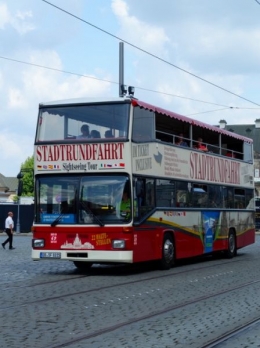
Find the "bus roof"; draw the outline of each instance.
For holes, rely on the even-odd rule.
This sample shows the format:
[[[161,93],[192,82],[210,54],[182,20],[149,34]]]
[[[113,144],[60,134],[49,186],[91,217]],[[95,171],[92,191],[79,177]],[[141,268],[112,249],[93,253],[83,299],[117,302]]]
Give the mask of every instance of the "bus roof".
[[[210,125],[194,119],[176,113],[147,103],[134,98],[126,97],[108,98],[79,98],[60,100],[53,101],[40,103],[38,107],[60,106],[69,105],[67,104],[74,105],[82,105],[88,103],[102,103],[125,102],[132,103],[133,107],[138,106],[142,108],[162,114],[196,126],[211,130],[216,132],[222,134],[251,143],[254,141],[251,138],[245,137],[229,131],[223,129],[216,126]]]
[[[119,102],[123,102],[127,101],[130,103],[131,103],[131,99],[128,97],[120,97],[116,98],[78,98],[59,100],[47,102],[43,102],[39,104],[39,107],[58,106],[69,105],[67,104],[74,105],[80,105],[88,103],[100,103]]]
[[[222,129],[218,127],[207,124],[191,118],[169,111],[159,107],[154,106],[136,99],[132,99],[132,105],[134,106],[138,106],[142,108],[162,114],[190,124],[204,128],[223,134],[245,141],[249,143],[251,143],[254,141],[250,138],[248,138],[226,130]]]

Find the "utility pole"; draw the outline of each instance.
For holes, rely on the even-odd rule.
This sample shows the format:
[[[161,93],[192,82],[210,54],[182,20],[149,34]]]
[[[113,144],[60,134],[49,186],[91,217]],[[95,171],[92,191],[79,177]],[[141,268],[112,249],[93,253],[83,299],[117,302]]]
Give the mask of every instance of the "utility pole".
[[[17,215],[16,232],[19,233],[21,232],[20,219],[20,198],[22,194],[23,190],[23,182],[22,180],[24,176],[24,172],[30,172],[34,173],[34,169],[32,168],[21,168],[20,171],[17,176],[18,182],[17,194],[18,198]]]
[[[123,97],[124,95],[124,44],[125,43],[121,42],[119,44],[119,97]]]

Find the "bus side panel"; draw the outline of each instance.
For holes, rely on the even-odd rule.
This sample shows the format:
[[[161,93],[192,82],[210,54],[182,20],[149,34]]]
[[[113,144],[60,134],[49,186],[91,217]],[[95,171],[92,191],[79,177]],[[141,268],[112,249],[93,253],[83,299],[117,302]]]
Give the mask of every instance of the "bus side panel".
[[[169,226],[167,229],[164,225],[156,227],[147,227],[143,226],[135,229],[133,237],[134,251],[134,262],[137,262],[153,260],[157,260],[161,259],[162,255],[162,251],[163,237],[165,233],[169,233],[173,235],[175,245],[176,259],[186,258],[195,256],[203,254],[203,245],[199,236],[195,233],[186,233],[185,231],[177,230],[173,230]]]
[[[255,243],[255,229],[253,228],[251,228],[241,233],[237,233],[236,236],[236,243],[237,249],[239,249],[252,244]],[[214,251],[220,251],[227,250],[228,248],[228,235],[224,238],[220,239],[220,238],[214,241]]]
[[[159,232],[161,235],[159,245],[156,246],[159,247],[158,256],[159,259],[162,255],[162,247],[163,237],[164,233],[172,233],[174,239],[175,247],[175,255],[176,259],[186,258],[195,256],[203,254],[203,239],[201,231],[197,224],[198,218],[198,212],[172,211],[158,211],[148,219],[148,223],[152,225],[156,225],[160,227]]]
[[[247,211],[238,211],[234,212],[230,211],[222,211],[220,215],[218,223],[215,227],[214,234],[214,251],[220,251],[228,249],[228,239],[229,231],[234,231],[236,235],[236,245],[238,249],[242,248],[255,242],[254,212]]]
[[[176,259],[186,258],[201,255],[204,253],[204,250],[202,242],[199,234],[194,231],[193,233],[188,233],[188,232],[184,230],[176,229],[174,234],[175,238],[175,245]]]
[[[198,234],[194,233],[187,233],[186,231],[177,229],[173,230],[171,226],[167,227],[162,224],[159,226],[146,224],[134,229],[133,238],[133,252],[133,262],[139,262],[153,260],[157,260],[161,259],[162,255],[162,249],[163,237],[165,233],[169,233],[173,235],[175,245],[176,259],[186,258],[194,256],[203,254],[203,245],[200,238]]]
[[[254,219],[254,214],[250,211],[223,211],[211,210],[183,211],[179,210],[177,211],[157,211],[153,216],[149,218],[148,222],[161,227],[163,231],[173,231],[174,236],[176,259],[185,258],[210,253],[216,251],[227,250],[228,246],[228,231],[232,228],[236,231],[237,239],[237,247],[241,248],[255,242]]]
[[[195,234],[189,234],[184,231],[172,229],[172,226],[166,226],[162,224],[151,223],[151,218],[149,222],[141,226],[134,228],[133,239],[133,256],[133,261],[137,262],[153,260],[157,260],[161,259],[162,255],[162,249],[163,237],[165,233],[169,233],[173,235],[174,241],[175,242],[176,258],[182,258],[191,257],[203,253],[203,246],[199,237]]]
[[[152,260],[161,259],[162,232],[162,228],[160,226],[145,224],[134,228],[133,237],[133,261],[136,262],[148,261]]]
[[[256,229],[252,228],[242,232],[244,233],[237,234],[237,247],[238,249],[254,243],[255,243],[255,230]]]

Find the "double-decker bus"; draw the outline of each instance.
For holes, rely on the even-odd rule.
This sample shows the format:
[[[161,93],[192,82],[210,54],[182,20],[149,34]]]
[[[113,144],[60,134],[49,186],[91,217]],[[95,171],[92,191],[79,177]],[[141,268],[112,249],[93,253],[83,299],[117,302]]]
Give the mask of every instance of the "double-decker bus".
[[[255,242],[255,206],[249,203],[254,199],[253,156],[253,145],[250,139],[129,97],[107,100],[97,100],[79,99],[40,103],[35,142],[35,219],[33,227],[32,260],[71,260],[79,269],[86,269],[95,263],[134,263],[157,260],[162,269],[169,269],[176,260],[220,251],[230,257],[236,255],[238,249]],[[128,195],[127,211],[123,211],[121,200]],[[176,141],[181,132],[185,144]],[[198,140],[204,145],[198,148]]]

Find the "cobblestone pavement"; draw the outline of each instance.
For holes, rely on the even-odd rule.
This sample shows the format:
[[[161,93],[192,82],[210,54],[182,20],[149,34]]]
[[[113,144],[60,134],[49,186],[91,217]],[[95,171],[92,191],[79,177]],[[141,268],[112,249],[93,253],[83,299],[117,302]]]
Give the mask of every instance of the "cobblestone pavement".
[[[1,295],[0,312],[0,348],[56,348],[60,347],[79,348],[132,348],[158,347],[177,348],[200,347],[206,342],[225,332],[241,325],[251,319],[258,317],[260,312],[260,250],[260,238],[259,234],[255,244],[241,250],[236,258],[229,260],[222,258],[210,258],[206,260],[184,262],[169,271],[159,271],[149,266],[124,267],[96,266],[88,272],[80,273],[72,263],[51,261],[35,262],[31,261],[31,237],[18,235],[14,237],[15,250],[0,250],[0,291]],[[260,347],[260,331],[253,328],[238,338],[224,344],[224,348]],[[223,295],[212,296],[221,290]],[[246,281],[251,285],[241,287]],[[1,244],[6,237],[0,236]],[[191,303],[196,298],[202,300]],[[231,292],[227,292],[231,288],[235,289]]]
[[[62,273],[68,274],[68,272],[75,272],[75,268],[72,263],[68,262],[60,263],[49,261],[43,263],[37,262],[33,262],[31,259],[31,235],[15,235],[14,237],[13,246],[17,249],[13,250],[8,250],[8,246],[6,246],[6,250],[3,250],[1,245],[0,255],[1,269],[0,273],[1,277],[1,286],[6,283],[10,283],[32,279],[37,279],[38,275],[42,280],[47,275],[55,274],[58,278],[62,277]],[[0,238],[1,243],[7,238],[3,234]]]

